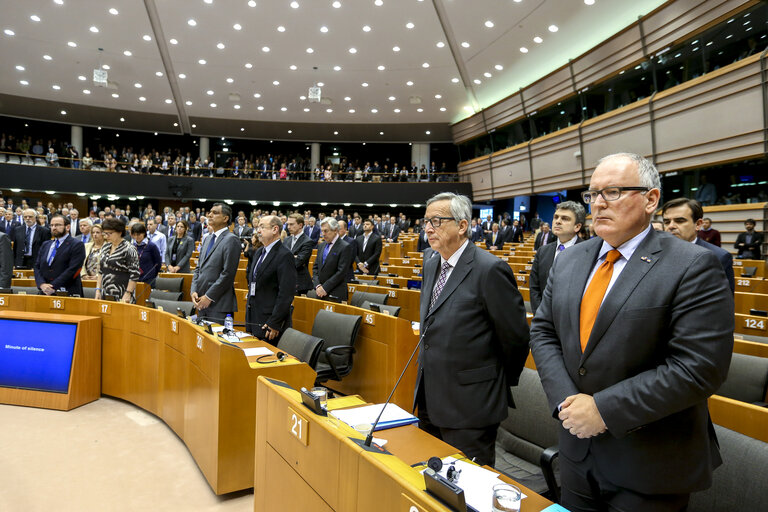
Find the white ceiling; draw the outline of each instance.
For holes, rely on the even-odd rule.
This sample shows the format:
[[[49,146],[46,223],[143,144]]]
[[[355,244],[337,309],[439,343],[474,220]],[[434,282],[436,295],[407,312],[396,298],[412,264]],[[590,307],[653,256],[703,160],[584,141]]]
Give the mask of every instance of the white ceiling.
[[[23,1],[0,0],[0,30],[14,33],[0,33],[0,93],[31,98],[95,106],[131,113],[165,114],[178,117],[181,127],[157,127],[164,131],[192,131],[189,118],[207,118],[294,123],[453,123],[472,113],[467,107],[484,108],[573,59],[661,4],[663,0],[595,0],[591,6],[580,0],[381,0],[381,7],[372,0],[341,0],[337,9],[331,0],[296,0],[300,7],[292,9],[290,0],[257,0],[252,8],[247,0],[27,0]],[[93,68],[108,64],[109,79],[117,89],[95,87],[92,81]],[[323,104],[300,99],[314,82],[322,82]],[[103,125],[119,125],[118,119],[105,119]],[[549,32],[549,25],[557,25],[558,32]],[[532,41],[540,35],[542,43]]]

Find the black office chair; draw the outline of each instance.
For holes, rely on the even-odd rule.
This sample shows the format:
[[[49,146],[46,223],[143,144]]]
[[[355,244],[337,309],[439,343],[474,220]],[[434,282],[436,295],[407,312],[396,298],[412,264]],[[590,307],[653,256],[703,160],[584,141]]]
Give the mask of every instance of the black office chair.
[[[167,278],[169,277],[156,277],[154,289],[159,290],[177,292],[182,292],[183,288],[183,278],[181,277]]]
[[[316,383],[322,383],[331,379],[339,381],[351,372],[353,364],[354,345],[362,320],[362,316],[337,313],[322,309],[317,312],[313,325],[312,336],[325,340],[315,368],[317,375]]]
[[[149,300],[154,303],[156,308],[162,307],[163,311],[173,314],[177,314],[177,309],[181,309],[185,316],[191,316],[195,310],[193,302],[166,300],[159,298],[150,298]]]
[[[367,309],[374,311],[379,312],[393,316],[398,318],[401,308],[400,306],[387,305],[379,303],[371,302]]]
[[[12,286],[13,294],[20,294],[35,295],[39,294],[39,290],[37,287],[21,286]]]
[[[83,296],[84,298],[95,299],[95,295],[96,291],[95,287],[85,287],[84,285],[83,290]]]
[[[158,289],[152,289],[150,293],[149,300],[156,302],[156,298],[157,299],[168,301],[181,301],[182,297],[182,292],[157,290]]]
[[[278,346],[280,350],[292,355],[313,368],[316,366],[317,362],[324,340],[308,334],[306,334],[292,328],[287,328],[283,333],[279,341]]]
[[[387,294],[360,291],[356,291],[351,297],[350,301],[350,305],[358,307],[362,307],[363,302],[367,301],[373,303],[378,303],[385,304],[388,298]]]

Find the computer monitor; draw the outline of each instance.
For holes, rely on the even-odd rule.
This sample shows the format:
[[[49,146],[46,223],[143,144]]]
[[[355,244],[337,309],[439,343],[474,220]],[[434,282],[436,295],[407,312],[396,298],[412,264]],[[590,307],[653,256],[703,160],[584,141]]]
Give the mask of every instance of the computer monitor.
[[[0,387],[23,389],[60,393],[68,393],[77,329],[78,324],[11,319],[0,319],[0,330],[3,334],[3,339],[0,343]]]
[[[420,290],[422,286],[422,281],[420,280],[408,280],[407,283],[407,288],[410,289],[416,289]]]

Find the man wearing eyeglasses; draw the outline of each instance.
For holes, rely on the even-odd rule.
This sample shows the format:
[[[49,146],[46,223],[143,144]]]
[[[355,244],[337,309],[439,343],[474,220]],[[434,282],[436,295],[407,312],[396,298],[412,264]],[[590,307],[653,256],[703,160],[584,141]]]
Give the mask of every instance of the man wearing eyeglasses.
[[[495,441],[499,423],[508,416],[508,406],[514,406],[509,387],[516,385],[528,353],[529,335],[523,300],[517,288],[514,276],[508,264],[469,242],[469,226],[471,218],[471,201],[466,197],[451,193],[441,193],[428,200],[422,225],[435,256],[428,258],[425,250],[424,271],[420,311],[422,343],[418,360],[418,371],[414,397],[414,408],[418,408],[420,428],[454,446],[481,464],[493,465],[495,460]]]
[[[590,206],[597,237],[569,248],[567,256],[555,259],[531,332],[531,348],[553,415],[562,421],[559,446],[563,506],[572,511],[623,510],[684,511],[691,493],[710,487],[712,471],[721,461],[706,399],[720,387],[728,371],[733,343],[734,301],[721,266],[711,251],[650,228],[650,219],[659,206],[660,178],[653,164],[639,155],[624,153],[603,157],[592,176],[590,187],[582,196]]]

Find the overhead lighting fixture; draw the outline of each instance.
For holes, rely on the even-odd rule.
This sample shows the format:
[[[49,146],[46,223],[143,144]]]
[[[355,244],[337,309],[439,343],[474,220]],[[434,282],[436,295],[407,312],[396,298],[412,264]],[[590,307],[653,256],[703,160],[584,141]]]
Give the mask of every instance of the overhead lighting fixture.
[[[390,96],[388,97],[389,101],[395,101],[396,99],[396,97],[394,96]]]
[[[177,76],[181,79],[186,79],[186,74],[182,73],[181,73]]]
[[[337,66],[339,65],[333,67],[334,71],[340,71],[342,70],[341,66]]]
[[[121,121],[119,122],[125,122],[125,118],[123,117],[122,116],[119,120]]]
[[[238,104],[234,104],[236,105],[233,105],[233,108],[237,110],[238,110],[242,107]]]
[[[52,84],[52,89],[56,90],[60,90],[62,88],[59,85],[55,84],[53,86]]]
[[[138,101],[144,102],[146,101],[146,97],[142,96],[138,98],[140,100]]]
[[[367,25],[364,25],[362,28],[363,31],[365,32],[369,32],[371,31],[371,27]]]
[[[499,64],[498,64],[494,66],[495,69],[499,71],[503,70],[503,66]]]
[[[275,86],[279,86],[280,84],[280,82],[276,80],[274,82],[273,80],[273,85]]]
[[[216,45],[218,49],[222,50],[226,48],[225,44],[220,42]]]
[[[103,64],[102,67],[102,69],[106,70],[110,70],[111,69],[109,65],[107,64]]]
[[[111,97],[112,96],[114,98],[119,98],[119,94],[117,93],[112,93]]]
[[[71,41],[70,40],[67,44],[68,46],[73,48],[77,47],[77,44],[75,42]],[[8,32],[7,30],[6,33]]]
[[[23,71],[25,70],[24,66],[20,65],[16,65],[18,66],[15,66],[15,69],[19,71]]]
[[[353,114],[357,111],[354,109],[349,109],[348,112],[352,114]]]
[[[348,48],[350,49],[348,50],[350,54],[355,54],[357,53],[357,49],[353,47],[352,48]]]
[[[178,40],[174,38],[172,38],[169,40],[170,44],[175,45],[177,45],[178,44]]]
[[[214,91],[212,90],[208,90],[205,92],[209,95],[214,95]]]
[[[584,3],[589,6],[594,5],[595,1],[596,0],[584,0]]]
[[[254,93],[253,96],[255,98],[260,98],[261,96],[261,94],[259,93]]]
[[[297,70],[297,66],[296,65],[292,65],[288,67],[290,68],[289,69],[293,71]]]
[[[385,132],[381,131],[380,130],[379,135],[384,135],[384,133]]]
[[[374,108],[372,108],[371,111],[371,113],[378,113],[378,109]]]
[[[265,46],[261,48],[262,52],[266,53],[270,52],[270,48],[267,46]]]
[[[256,7],[257,4],[255,0],[249,0],[248,2],[248,6],[254,8],[252,7]]]
[[[306,53],[312,54],[314,52],[313,47],[312,49],[311,47],[306,49]]]
[[[455,77],[451,79],[452,84],[453,83],[458,83],[460,79]]]
[[[242,29],[242,25],[238,24],[240,23],[236,23],[233,25],[233,29],[239,31]]]
[[[415,27],[414,23],[410,22],[409,22],[406,24],[406,28],[411,29],[413,29]]]
[[[492,74],[488,72],[485,72],[484,75],[486,78],[491,78],[492,76]]]
[[[87,95],[91,94],[91,91],[87,89],[83,89],[82,93]]]
[[[51,56],[46,54],[47,55],[43,55],[44,60],[45,60],[49,61],[53,59],[52,58]]]
[[[333,109],[331,108],[327,108],[326,111],[328,113],[332,113],[333,111]]]
[[[299,7],[299,3],[296,1],[292,1],[290,5],[292,9],[298,9]]]
[[[369,84],[366,82],[364,82],[360,85],[363,87],[368,87]]]
[[[260,105],[258,107],[257,105],[257,110],[262,111],[264,110],[264,107]]]
[[[125,56],[129,57],[132,56],[132,52],[130,50],[126,50],[123,52]]]
[[[194,27],[198,24],[197,23],[196,20],[192,19],[189,19],[187,22],[189,26]]]
[[[560,29],[555,25],[553,24],[548,27],[548,30],[553,33],[557,32]]]
[[[414,84],[414,82],[412,81],[407,81],[406,84],[408,86],[413,86]]]
[[[437,94],[433,97],[435,97],[435,99],[440,99],[443,97],[439,94]]]
[[[380,65],[376,68],[380,71],[384,71],[386,69],[384,65]]]
[[[286,31],[286,29],[285,27],[281,25],[282,26],[278,26],[277,29],[278,32],[282,32],[281,33]]]
[[[13,30],[9,29],[5,29],[4,32],[5,35],[10,36],[14,36],[15,34],[15,32]]]
[[[426,62],[422,64],[422,67],[426,69],[427,68],[429,68],[430,64]]]
[[[32,21],[37,22],[41,21],[40,17],[36,15],[31,15],[30,18]]]
[[[309,112],[310,110],[310,108],[306,107],[302,110],[304,110],[304,112]]]
[[[194,103],[193,102],[188,100],[186,102],[185,100],[185,105],[190,106]]]
[[[423,108],[417,108],[417,112],[421,113],[422,111],[423,113]]]
[[[437,48],[443,48],[445,45],[445,43],[441,41],[440,41],[436,43]]]
[[[280,110],[283,112],[287,111],[288,110],[287,107],[283,106]]]
[[[538,44],[540,44],[544,41],[543,40],[540,36],[535,36],[533,39],[534,42]]]
[[[488,28],[492,28],[494,27],[494,23],[492,21],[488,20],[483,24]]]
[[[217,106],[217,104],[215,103],[210,103],[210,107],[212,108],[216,108]]]
[[[526,54],[524,53],[528,53],[529,50],[525,47],[521,47],[519,50],[520,52]]]
[[[442,112],[445,112],[447,110],[446,107],[440,107],[440,109],[438,109]]]
[[[393,52],[398,52],[400,51],[400,47],[399,46],[395,46],[392,48]]]
[[[226,80],[226,82],[230,84],[234,82],[234,79],[230,77],[229,76]]]
[[[19,83],[24,86],[30,85],[28,84],[30,83],[26,80],[20,80],[20,82]]]
[[[145,34],[142,38],[143,38],[143,40],[148,42],[152,40],[151,36]]]
[[[170,98],[166,99],[165,98],[165,102],[166,104],[170,104],[172,103],[172,99],[168,99]]]
[[[481,80],[477,79],[473,80],[473,81],[476,85],[480,85],[482,82]]]
[[[461,46],[465,48],[469,48],[470,47],[470,43],[469,43],[465,41],[461,43]]]
[[[200,65],[204,65],[206,64],[206,60],[204,59],[199,59],[199,61],[198,61]]]
[[[341,7],[341,2],[337,0],[338,1],[334,1],[332,4],[333,7],[338,9],[339,8]]]
[[[99,31],[98,27],[94,26],[92,26],[88,29],[93,33],[99,33]]]
[[[138,82],[137,81],[134,85],[135,88],[142,88],[142,84]]]
[[[68,113],[64,110],[62,110],[60,111],[61,115],[65,115]]]
[[[251,63],[247,63],[243,66],[247,69],[252,69],[253,65]]]
[[[383,4],[383,0],[375,0],[374,3],[375,6],[382,6]]]
[[[119,11],[115,8],[110,8],[108,12],[113,15],[118,15],[119,13]]]
[[[428,130],[426,131],[425,132],[426,135],[430,135],[431,133],[432,132]]]

